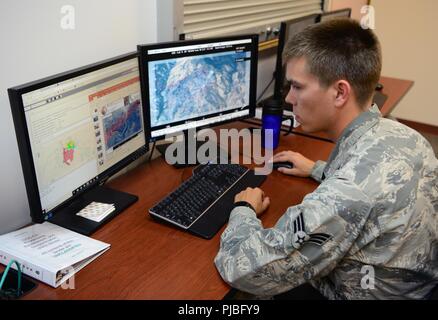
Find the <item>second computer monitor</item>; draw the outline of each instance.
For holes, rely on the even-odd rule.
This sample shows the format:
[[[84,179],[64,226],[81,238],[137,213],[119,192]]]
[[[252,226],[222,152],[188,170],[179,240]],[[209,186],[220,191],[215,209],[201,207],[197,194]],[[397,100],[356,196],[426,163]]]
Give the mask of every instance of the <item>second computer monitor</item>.
[[[283,51],[289,39],[290,39],[296,34],[300,32],[308,26],[316,23],[319,16],[317,13],[310,15],[291,20],[285,21],[281,23],[278,46],[277,51],[277,58],[275,74],[275,82],[274,97],[279,100],[284,98],[284,88],[286,84],[285,77],[285,73],[282,58]]]
[[[258,39],[257,35],[227,37],[173,42],[138,46],[143,100],[145,108],[145,113],[152,140],[156,140],[172,134],[190,129],[207,127],[228,121],[254,116],[255,111]]]
[[[34,222],[48,221],[87,235],[91,233],[136,200],[137,196],[100,186],[110,177],[121,170],[148,150],[148,132],[144,130],[144,118],[140,90],[139,68],[136,51],[134,52],[69,71],[8,89],[27,192],[31,216]],[[106,217],[98,217],[90,210],[80,211],[92,202],[112,203],[116,209]]]
[[[346,8],[342,9],[333,11],[325,12],[320,15],[318,23],[319,22],[323,22],[334,19],[341,18],[350,18],[351,16],[351,8]]]

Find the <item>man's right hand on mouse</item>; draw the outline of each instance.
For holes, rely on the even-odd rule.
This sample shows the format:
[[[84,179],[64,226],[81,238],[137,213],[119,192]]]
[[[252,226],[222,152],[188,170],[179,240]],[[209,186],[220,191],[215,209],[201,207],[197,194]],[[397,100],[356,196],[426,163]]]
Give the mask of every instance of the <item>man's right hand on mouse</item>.
[[[315,162],[305,157],[299,153],[291,151],[283,151],[274,155],[271,161],[272,162],[288,161],[292,163],[294,167],[292,169],[284,168],[279,168],[278,171],[284,174],[297,176],[300,177],[309,177],[315,164]]]

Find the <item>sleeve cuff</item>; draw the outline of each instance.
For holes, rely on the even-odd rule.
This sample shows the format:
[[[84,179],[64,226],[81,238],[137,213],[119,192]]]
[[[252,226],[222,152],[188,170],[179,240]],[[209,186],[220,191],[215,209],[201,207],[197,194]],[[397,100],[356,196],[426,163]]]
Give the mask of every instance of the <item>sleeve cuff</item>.
[[[323,174],[326,164],[326,162],[318,160],[312,169],[310,176],[315,180],[319,182],[322,182],[322,178]]]
[[[234,203],[234,207],[238,207],[240,206],[247,207],[254,211],[255,213],[256,211],[252,205],[248,202],[244,201],[239,201]]]
[[[229,221],[230,222],[237,219],[242,219],[243,217],[248,218],[257,218],[256,214],[254,210],[246,206],[236,206],[231,212],[230,214]]]

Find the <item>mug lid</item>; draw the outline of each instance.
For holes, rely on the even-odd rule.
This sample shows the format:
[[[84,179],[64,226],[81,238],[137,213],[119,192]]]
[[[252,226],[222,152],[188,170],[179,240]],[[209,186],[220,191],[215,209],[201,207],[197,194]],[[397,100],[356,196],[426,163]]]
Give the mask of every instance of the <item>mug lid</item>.
[[[273,99],[267,99],[263,102],[262,107],[263,108],[262,110],[263,114],[280,115],[284,114],[283,113],[283,104],[281,100]]]

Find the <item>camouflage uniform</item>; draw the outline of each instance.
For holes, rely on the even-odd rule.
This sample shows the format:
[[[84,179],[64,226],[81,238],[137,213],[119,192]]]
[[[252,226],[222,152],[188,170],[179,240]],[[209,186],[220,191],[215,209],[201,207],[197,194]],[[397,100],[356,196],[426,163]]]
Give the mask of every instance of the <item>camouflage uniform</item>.
[[[215,259],[216,266],[224,280],[237,289],[263,297],[281,294],[308,281],[325,296],[331,299],[424,299],[438,282],[438,238],[437,234],[438,192],[438,162],[429,143],[417,132],[395,121],[383,118],[375,105],[370,111],[364,112],[345,129],[338,141],[327,163],[318,160],[312,172],[312,177],[321,183],[315,191],[307,195],[300,204],[289,208],[273,228],[265,229],[253,211],[247,207],[237,207],[231,212],[228,225],[221,237],[220,249]],[[375,286],[368,280],[373,277]]]

